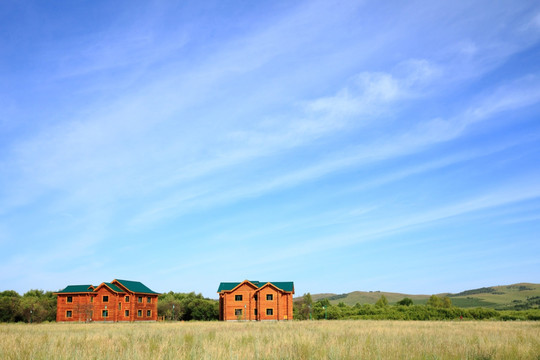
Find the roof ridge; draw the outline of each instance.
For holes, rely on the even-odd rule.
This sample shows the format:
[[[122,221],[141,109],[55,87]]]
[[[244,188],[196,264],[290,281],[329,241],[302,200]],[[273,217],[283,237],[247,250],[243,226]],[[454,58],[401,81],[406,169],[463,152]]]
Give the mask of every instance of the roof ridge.
[[[129,280],[117,279],[112,280],[116,280],[117,281],[124,287],[128,290],[135,293],[157,294],[160,294],[156,292],[147,287],[146,285],[139,281]]]
[[[218,293],[222,291],[230,291],[238,286],[243,283],[248,282],[255,286],[258,290],[263,287],[268,284],[269,284],[282,290],[288,292],[294,292],[294,281],[256,281],[244,280],[237,282],[220,282],[218,289]]]

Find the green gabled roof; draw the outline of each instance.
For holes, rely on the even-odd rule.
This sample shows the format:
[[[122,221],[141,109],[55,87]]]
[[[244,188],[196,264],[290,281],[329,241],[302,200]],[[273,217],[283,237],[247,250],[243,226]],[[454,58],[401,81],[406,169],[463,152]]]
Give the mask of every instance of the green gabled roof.
[[[241,283],[239,282],[221,282],[217,291],[218,293],[222,291],[228,291],[233,289]]]
[[[74,293],[89,292],[93,292],[93,286],[91,285],[69,285],[64,289],[56,293]]]
[[[160,294],[156,292],[155,292],[140,282],[135,281],[123,280],[116,279],[116,280],[130,291],[136,293],[156,294]]]
[[[292,282],[270,282],[271,284],[284,291],[290,292],[294,291],[294,283]],[[229,291],[233,289],[237,286],[243,282],[221,282],[220,284],[217,292],[219,293],[223,291]],[[254,285],[258,288],[259,288],[263,286],[269,282],[255,281],[251,281],[247,280]]]
[[[120,293],[126,292],[114,284],[105,282],[103,283],[114,291],[117,292],[122,292]]]
[[[271,282],[273,285],[285,291],[289,292],[293,292],[294,290],[294,283],[292,282]]]

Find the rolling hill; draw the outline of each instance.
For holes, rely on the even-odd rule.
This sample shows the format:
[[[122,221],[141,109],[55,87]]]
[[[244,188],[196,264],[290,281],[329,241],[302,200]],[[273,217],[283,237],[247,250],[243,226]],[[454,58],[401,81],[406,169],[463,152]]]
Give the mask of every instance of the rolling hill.
[[[440,297],[449,296],[453,305],[466,308],[471,307],[484,307],[502,310],[519,310],[531,308],[540,308],[540,284],[526,283],[518,283],[518,284],[494,286],[469,290],[454,294],[450,293],[434,294]],[[387,298],[390,304],[395,304],[400,300],[406,297],[412,299],[414,304],[425,304],[431,295],[415,295],[399,293],[376,291],[355,291],[350,293],[340,294],[333,294],[329,293],[317,294],[312,294],[313,301],[327,298],[331,304],[335,305],[341,302],[351,306],[357,303],[364,304],[364,303],[373,304],[383,295]],[[301,296],[294,299],[298,300],[302,298]]]

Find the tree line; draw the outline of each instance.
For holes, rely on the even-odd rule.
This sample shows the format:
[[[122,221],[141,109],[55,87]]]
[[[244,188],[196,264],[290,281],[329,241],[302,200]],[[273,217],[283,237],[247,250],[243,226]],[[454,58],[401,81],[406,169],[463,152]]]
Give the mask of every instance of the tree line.
[[[166,320],[180,321],[199,320],[206,321],[219,319],[219,304],[217,300],[205,298],[201,294],[189,293],[175,293],[171,291],[170,292],[162,294],[158,296],[158,317],[162,317]]]
[[[16,291],[10,290],[0,292],[0,322],[31,322],[56,321],[56,311],[57,303],[56,296],[50,291],[45,292],[41,290],[30,290],[21,296]]]
[[[470,319],[481,320],[485,319],[504,320],[540,320],[540,309],[516,310],[497,310],[485,308],[461,308],[453,306],[450,298],[446,297],[441,298],[434,295],[429,298],[426,305],[415,305],[410,298],[404,298],[395,305],[390,305],[384,295],[374,304],[362,304],[358,303],[353,306],[346,305],[342,302],[336,305],[331,304],[328,299],[313,301],[308,292],[300,300],[295,300],[293,308],[294,320],[305,320],[309,319],[318,320],[357,319],[432,320]],[[31,290],[21,295],[12,290],[0,292],[0,322],[33,322],[56,321],[56,296],[51,291]],[[219,320],[219,306],[217,300],[206,298],[201,294],[189,293],[176,293],[172,292],[160,294],[158,298],[158,317],[165,320],[178,321],[188,321],[193,320],[206,321]]]
[[[22,296],[15,291],[11,290],[0,292],[0,322],[24,322],[29,323],[33,322],[56,321],[56,315],[57,303],[56,296],[51,291],[33,290],[28,291]],[[175,293],[171,292],[158,295],[158,316],[166,320],[186,321],[193,320],[218,320],[219,316],[218,301],[216,300],[205,298],[201,294],[189,293]]]
[[[531,309],[523,311],[497,310],[486,308],[462,308],[453,306],[450,298],[433,295],[429,298],[426,305],[415,305],[411,298],[404,298],[395,305],[390,305],[384,295],[374,304],[362,304],[358,303],[352,306],[347,305],[341,302],[336,305],[331,304],[328,299],[321,299],[314,302],[308,292],[299,300],[295,301],[293,309],[295,320],[305,320],[310,319],[317,320],[326,319],[330,320],[347,319],[403,320],[452,320],[456,319],[477,320],[491,319],[496,320],[540,320],[540,309]]]

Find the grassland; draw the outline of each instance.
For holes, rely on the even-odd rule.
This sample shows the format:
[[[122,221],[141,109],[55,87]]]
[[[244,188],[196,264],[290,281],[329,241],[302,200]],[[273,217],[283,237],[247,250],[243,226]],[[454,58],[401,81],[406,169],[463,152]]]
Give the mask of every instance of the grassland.
[[[540,359],[540,322],[517,322],[459,321],[437,322],[383,321],[293,321],[295,322],[250,323],[195,322],[179,323],[77,324],[0,324],[0,359],[6,359],[536,359]]]
[[[502,310],[507,309],[519,309],[515,306],[525,305],[528,299],[540,297],[540,284],[526,283],[520,283],[518,284],[495,286],[464,291],[456,294],[444,293],[435,295],[441,296],[449,296],[452,301],[453,305],[466,308],[471,307],[484,307]],[[375,304],[378,299],[383,295],[387,298],[390,304],[395,304],[405,297],[411,298],[415,304],[420,305],[425,304],[431,295],[414,295],[399,293],[376,291],[356,291],[344,294],[311,294],[314,301],[324,298],[328,298],[331,304],[336,305],[341,302],[345,303],[346,305],[353,306],[357,303],[364,304]],[[533,307],[538,308],[537,304]]]

